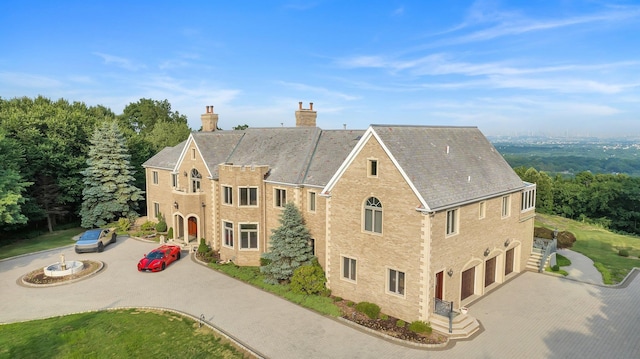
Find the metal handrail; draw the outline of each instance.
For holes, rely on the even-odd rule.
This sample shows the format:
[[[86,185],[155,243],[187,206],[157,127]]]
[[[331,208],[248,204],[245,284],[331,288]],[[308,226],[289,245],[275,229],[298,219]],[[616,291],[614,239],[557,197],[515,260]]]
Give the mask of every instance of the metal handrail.
[[[557,250],[557,237],[555,237],[550,243],[545,246],[543,254],[541,261],[539,265],[539,272],[543,271],[547,260],[551,253],[555,253]]]

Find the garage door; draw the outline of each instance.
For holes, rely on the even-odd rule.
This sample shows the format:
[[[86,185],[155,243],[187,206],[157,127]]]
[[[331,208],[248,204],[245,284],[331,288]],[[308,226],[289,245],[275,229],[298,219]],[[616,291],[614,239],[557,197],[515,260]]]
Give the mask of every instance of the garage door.
[[[475,282],[475,267],[469,269],[464,271],[462,275],[461,300],[463,300],[470,296],[474,294]]]

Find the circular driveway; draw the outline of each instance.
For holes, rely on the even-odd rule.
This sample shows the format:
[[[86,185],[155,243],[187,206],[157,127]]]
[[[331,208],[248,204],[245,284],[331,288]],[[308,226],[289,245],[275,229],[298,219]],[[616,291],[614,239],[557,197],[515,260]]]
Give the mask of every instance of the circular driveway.
[[[471,339],[454,342],[444,349],[428,350],[402,346],[352,328],[333,319],[325,317],[209,269],[193,261],[183,251],[183,259],[170,265],[165,271],[156,273],[139,273],[135,266],[142,255],[159,245],[119,236],[118,242],[109,246],[101,253],[76,254],[70,247],[0,261],[0,323],[30,320],[85,311],[134,306],[167,308],[201,316],[269,358],[570,358],[590,358],[595,357],[640,358],[640,311],[635,307],[640,294],[640,279],[633,280],[623,289],[603,287],[530,272],[522,274],[470,306],[470,313],[480,321],[484,330]],[[91,259],[103,261],[106,267],[93,277],[66,285],[43,288],[34,288],[17,285],[20,277],[31,270],[57,262],[62,252],[67,260]]]

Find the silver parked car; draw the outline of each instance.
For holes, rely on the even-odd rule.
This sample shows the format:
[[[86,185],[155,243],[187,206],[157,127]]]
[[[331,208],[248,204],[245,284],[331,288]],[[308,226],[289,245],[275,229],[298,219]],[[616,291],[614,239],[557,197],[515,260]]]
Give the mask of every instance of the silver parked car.
[[[75,253],[92,252],[102,252],[105,246],[111,243],[115,243],[117,238],[116,229],[114,228],[109,228],[107,229],[92,229],[85,232],[81,236],[76,243],[75,248]]]

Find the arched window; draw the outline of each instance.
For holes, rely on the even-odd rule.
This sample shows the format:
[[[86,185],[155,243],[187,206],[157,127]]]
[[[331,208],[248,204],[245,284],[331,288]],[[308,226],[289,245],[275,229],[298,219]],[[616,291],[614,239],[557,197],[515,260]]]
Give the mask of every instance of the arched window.
[[[197,169],[193,168],[191,171],[191,185],[192,193],[200,192],[201,190],[201,180],[202,176],[201,175]]]
[[[376,197],[371,197],[367,199],[364,209],[364,230],[367,231],[377,233],[382,233],[382,204]]]

